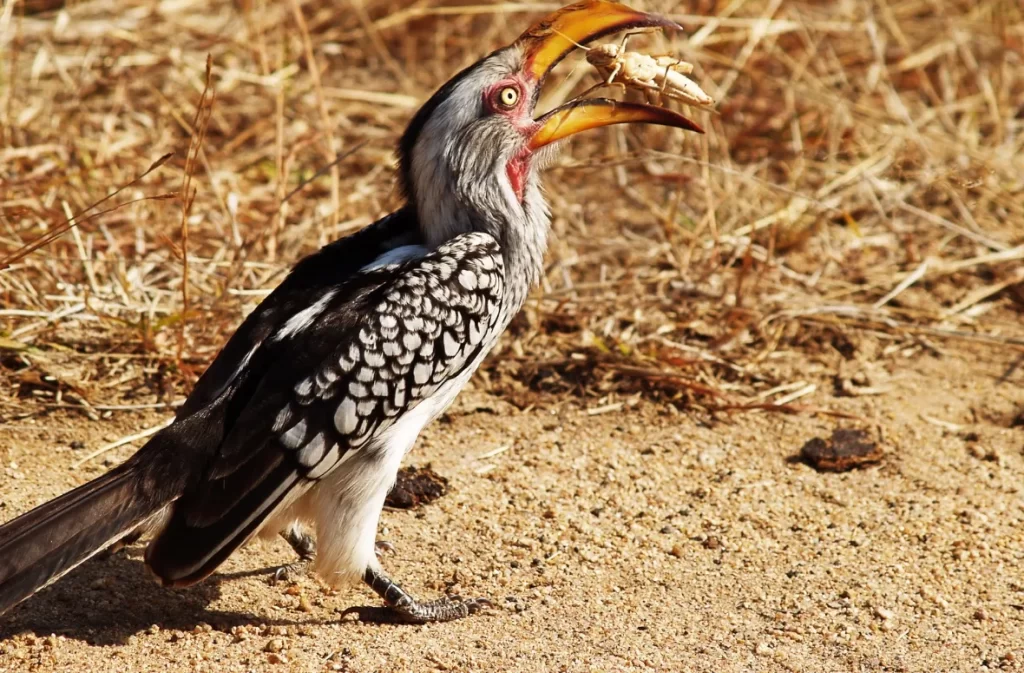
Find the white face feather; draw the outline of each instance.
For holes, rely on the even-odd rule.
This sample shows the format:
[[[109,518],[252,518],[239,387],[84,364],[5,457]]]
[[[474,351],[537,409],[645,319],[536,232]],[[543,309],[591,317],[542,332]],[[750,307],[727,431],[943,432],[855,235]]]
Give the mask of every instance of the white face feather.
[[[523,198],[518,197],[508,177],[508,162],[524,149],[529,135],[503,115],[490,112],[484,103],[484,93],[497,84],[521,73],[523,55],[517,47],[511,47],[490,55],[466,73],[435,108],[418,135],[410,157],[410,197],[414,199],[422,231],[429,247],[433,248],[459,234],[474,231],[484,231],[500,242],[507,260],[509,277],[525,280],[524,292],[540,279],[549,225],[549,213],[541,193],[538,178],[539,166],[553,154],[549,150],[532,157],[524,179]],[[526,89],[522,94],[532,101],[535,92]],[[534,112],[526,106],[528,115]]]

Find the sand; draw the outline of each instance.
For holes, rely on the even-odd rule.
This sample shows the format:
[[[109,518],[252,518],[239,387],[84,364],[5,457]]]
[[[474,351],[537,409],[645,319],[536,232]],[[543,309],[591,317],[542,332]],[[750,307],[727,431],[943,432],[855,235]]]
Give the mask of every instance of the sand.
[[[426,626],[362,623],[345,608],[379,605],[374,595],[359,587],[330,592],[311,577],[273,586],[268,580],[273,566],[292,560],[285,543],[248,545],[199,587],[176,591],[160,588],[146,576],[138,546],[91,562],[3,618],[0,669],[4,671],[778,671],[967,671],[1020,668],[1024,659],[1024,498],[1024,387],[1014,359],[970,351],[944,357],[921,355],[893,362],[884,395],[836,398],[824,371],[814,400],[869,421],[759,413],[712,418],[645,401],[592,417],[576,400],[550,399],[523,413],[500,399],[470,390],[441,422],[428,429],[409,461],[427,463],[452,480],[450,493],[416,511],[386,511],[380,536],[397,547],[385,566],[413,592],[426,598],[445,590],[492,598],[496,609],[464,621]],[[8,427],[0,513],[6,519],[103,470],[100,464],[68,469],[86,451],[67,448],[73,437],[91,445],[159,421],[158,415],[137,413],[93,423],[60,414]],[[818,472],[794,459],[805,440],[851,426],[869,428],[887,453],[881,465],[840,474]],[[131,453],[128,447],[106,457],[109,464]]]

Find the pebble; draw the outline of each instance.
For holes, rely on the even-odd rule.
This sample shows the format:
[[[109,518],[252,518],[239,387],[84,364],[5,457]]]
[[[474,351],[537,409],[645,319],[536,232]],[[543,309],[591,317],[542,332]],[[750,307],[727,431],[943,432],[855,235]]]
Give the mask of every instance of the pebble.
[[[281,652],[284,648],[284,641],[279,638],[275,638],[268,641],[264,647],[264,651],[271,653],[277,653]]]
[[[895,618],[895,614],[892,610],[882,607],[875,607],[874,612],[875,616],[881,619],[886,621],[891,620]]]

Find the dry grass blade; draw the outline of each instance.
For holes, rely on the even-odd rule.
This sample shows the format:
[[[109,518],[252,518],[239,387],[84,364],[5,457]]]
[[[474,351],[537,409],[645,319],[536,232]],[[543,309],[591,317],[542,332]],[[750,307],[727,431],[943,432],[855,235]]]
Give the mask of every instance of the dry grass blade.
[[[214,96],[212,88],[212,55],[207,53],[204,84],[190,128],[193,129],[186,158],[180,195],[182,212],[180,225],[182,276],[181,292],[182,300],[182,318],[180,325],[178,348],[178,358],[180,362],[185,346],[188,317],[190,309],[189,292],[190,283],[189,266],[189,219],[198,189],[192,184],[196,167],[208,129],[212,112]]]
[[[728,93],[714,110],[693,113],[708,135],[698,140],[655,128],[582,136],[545,176],[554,217],[552,247],[542,288],[484,369],[485,386],[527,408],[554,394],[573,396],[586,409],[614,409],[626,392],[664,400],[679,408],[794,411],[818,407],[770,402],[814,383],[816,401],[831,388],[826,378],[810,378],[801,358],[823,362],[826,370],[871,353],[887,359],[981,347],[1014,353],[1024,345],[1017,275],[1024,249],[1024,116],[1024,72],[1011,61],[1021,53],[1020,12],[1002,2],[935,4],[887,1],[885,8],[779,0],[736,0],[711,13],[670,14],[691,33],[635,36],[628,47],[642,53],[677,55],[693,66],[692,78],[713,94]],[[95,407],[150,404],[182,395],[247,312],[278,283],[290,264],[326,241],[352,232],[395,208],[393,143],[416,106],[451,74],[517,35],[528,20],[558,3],[396,6],[374,0],[343,16],[327,2],[171,4],[154,20],[104,0],[23,16],[4,5],[3,89],[0,94],[0,241],[5,271],[0,277],[1,377],[0,410],[33,408],[14,382],[18,372],[48,358],[66,359]],[[551,90],[570,98],[587,89],[585,55],[580,51],[553,76]],[[160,146],[182,146],[176,170],[127,173]],[[175,197],[183,209],[171,235],[156,199]],[[210,26],[222,26],[231,39],[210,41]],[[126,202],[100,211],[108,198],[127,195]],[[73,241],[59,234],[88,221]],[[113,194],[96,193],[107,185],[125,185]],[[40,393],[39,410],[56,400]]]
[[[148,169],[129,182],[117,188],[105,197],[97,201],[53,227],[51,231],[25,244],[0,260],[0,271],[7,269],[33,252],[47,245],[80,224],[93,220],[103,215],[111,213],[127,205],[147,200],[163,200],[177,197],[178,193],[169,193],[144,197],[126,202],[83,218],[83,216],[117,195],[126,189],[133,186],[155,170],[163,165],[174,156],[173,152],[164,155],[151,164]]]
[[[88,462],[99,456],[112,450],[139,440],[147,438],[154,435],[167,426],[173,421],[173,416],[171,418],[137,433],[133,433],[120,438],[117,440],[101,446],[80,459],[71,465],[71,469],[77,469]]]
[[[366,145],[366,141],[360,141],[347,150],[338,153],[334,160],[320,169],[310,177],[306,179],[297,186],[282,199],[282,203],[286,202],[305,187],[329,171],[333,171],[342,161],[356,152]]]

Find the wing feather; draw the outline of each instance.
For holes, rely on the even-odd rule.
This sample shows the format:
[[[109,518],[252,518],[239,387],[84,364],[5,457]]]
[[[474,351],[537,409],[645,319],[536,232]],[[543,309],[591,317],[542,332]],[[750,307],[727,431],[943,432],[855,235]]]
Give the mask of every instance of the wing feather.
[[[231,551],[251,536],[274,510],[330,473],[350,451],[377,449],[374,442],[396,419],[436,393],[444,383],[460,376],[488,350],[509,319],[493,308],[501,305],[505,283],[502,256],[497,242],[488,234],[463,234],[420,258],[372,266],[342,283],[318,288],[318,295],[307,298],[307,306],[323,305],[315,319],[290,320],[306,307],[278,320],[279,330],[265,334],[259,347],[249,356],[249,372],[237,377],[246,399],[231,401],[232,417],[224,438],[202,476],[178,502],[167,526],[151,546],[146,559],[157,574],[172,583],[190,583],[208,575]]]

